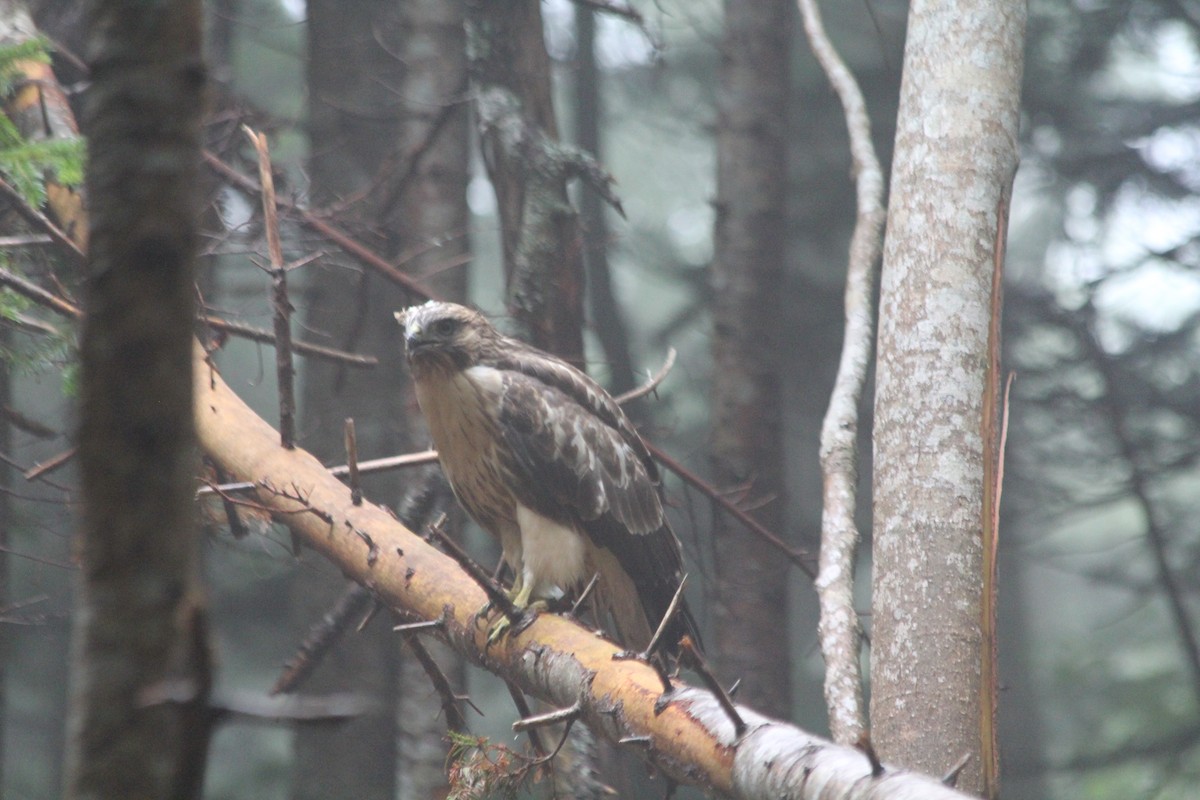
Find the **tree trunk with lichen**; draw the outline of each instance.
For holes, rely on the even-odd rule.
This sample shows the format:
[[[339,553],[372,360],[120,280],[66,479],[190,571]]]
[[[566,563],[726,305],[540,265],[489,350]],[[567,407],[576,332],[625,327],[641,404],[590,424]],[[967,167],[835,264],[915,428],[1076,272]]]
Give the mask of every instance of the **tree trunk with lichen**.
[[[1016,165],[1025,4],[1019,0],[973,0],[961,4],[915,3],[910,10],[881,284],[874,433],[874,554],[870,716],[873,741],[882,758],[934,774],[946,773],[965,753],[972,754],[958,784],[975,793],[984,789],[980,764],[988,759],[983,744],[988,702],[982,678],[984,533],[991,517],[989,475],[994,409],[985,399],[996,396],[999,290],[1008,194]]]
[[[81,385],[79,453],[84,505],[79,550],[82,577],[80,607],[76,617],[66,794],[69,798],[198,797],[206,739],[197,743],[197,704],[203,715],[208,680],[202,609],[196,575],[197,537],[192,493],[197,472],[192,389],[193,260],[197,241],[197,183],[204,76],[200,50],[201,10],[198,0],[179,0],[151,5],[112,0],[90,6],[87,54],[92,73],[83,126],[89,140],[90,247],[85,322],[81,339]]]
[[[576,213],[570,205],[566,185],[576,163],[575,154],[558,142],[558,127],[552,106],[550,65],[544,44],[540,4],[535,0],[467,0],[467,47],[483,156],[498,202],[509,309],[519,327],[519,335],[534,345],[581,365],[582,361],[583,277],[582,247]]]
[[[726,3],[717,129],[717,189],[712,313],[714,317],[711,456],[714,482],[728,492],[743,487],[749,500],[763,500],[753,515],[771,530],[784,531],[786,506],[779,365],[785,333],[780,326],[785,253],[786,148],[790,26],[794,11],[786,0],[745,0]],[[787,607],[789,565],[768,542],[747,535],[737,522],[719,515],[714,529],[716,656],[725,680],[741,679],[741,696],[751,707],[787,718],[791,713],[790,664]]]

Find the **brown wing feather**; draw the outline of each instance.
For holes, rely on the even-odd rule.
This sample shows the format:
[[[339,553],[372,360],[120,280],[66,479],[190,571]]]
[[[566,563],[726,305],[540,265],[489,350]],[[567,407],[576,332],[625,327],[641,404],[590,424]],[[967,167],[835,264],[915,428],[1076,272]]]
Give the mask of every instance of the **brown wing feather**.
[[[509,370],[506,374],[498,418],[506,469],[515,477],[514,489],[519,501],[543,515],[582,528],[597,546],[612,554],[637,589],[646,624],[618,624],[622,629],[654,630],[665,612],[683,575],[678,542],[667,524],[655,477],[651,477],[641,453],[646,448],[614,402],[611,407],[632,436],[632,440],[573,396],[530,375]],[[695,623],[683,607],[664,641],[672,648],[684,632],[698,640]],[[645,641],[627,641],[627,646],[644,647]]]

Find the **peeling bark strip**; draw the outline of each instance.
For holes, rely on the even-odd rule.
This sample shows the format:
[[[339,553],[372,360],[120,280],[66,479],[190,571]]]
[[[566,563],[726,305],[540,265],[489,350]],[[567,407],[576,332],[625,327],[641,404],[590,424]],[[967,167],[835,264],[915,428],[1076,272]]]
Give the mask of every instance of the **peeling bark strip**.
[[[82,333],[79,453],[84,501],[81,540],[81,610],[75,619],[66,796],[70,798],[198,798],[207,741],[207,684],[210,677],[195,568],[198,539],[192,498],[197,470],[192,392],[194,293],[193,266],[197,240],[198,195],[196,190],[205,75],[201,59],[201,5],[199,0],[167,0],[155,3],[103,0],[90,4],[87,30],[92,81],[87,94],[83,129],[89,138],[87,192],[91,205],[86,314]],[[163,701],[171,684],[188,687],[179,702]]]
[[[910,10],[882,278],[875,415],[875,532],[871,719],[873,740],[883,758],[931,773],[944,773],[967,750],[973,755],[959,782],[968,791],[981,791],[983,527],[988,517],[984,439],[989,352],[1000,202],[1016,166],[1018,114],[1026,4],[1023,0],[967,0],[954,4],[917,0]]]
[[[737,798],[810,800],[837,798],[922,798],[938,800],[967,797],[926,776],[892,770],[872,779],[869,759],[852,748],[838,746],[743,708],[737,709],[748,730],[737,740],[728,716],[709,692],[683,686],[662,709],[656,707],[662,692],[661,682],[649,664],[612,660],[618,648],[562,616],[547,614],[538,617],[528,628],[487,649],[487,628],[474,618],[485,599],[483,591],[456,564],[373,504],[353,505],[349,490],[306,451],[282,449],[275,431],[243,403],[215,373],[198,343],[194,349],[195,415],[201,446],[236,479],[253,480],[260,486],[285,485],[299,487],[303,502],[263,488],[258,500],[277,511],[284,523],[358,582],[370,587],[384,602],[426,620],[443,619],[443,635],[454,648],[479,665],[516,682],[523,689],[561,708],[580,702],[583,722],[614,742],[624,738],[645,743],[647,756],[674,778]],[[354,531],[366,532],[378,549],[378,558],[368,566],[368,545]]]

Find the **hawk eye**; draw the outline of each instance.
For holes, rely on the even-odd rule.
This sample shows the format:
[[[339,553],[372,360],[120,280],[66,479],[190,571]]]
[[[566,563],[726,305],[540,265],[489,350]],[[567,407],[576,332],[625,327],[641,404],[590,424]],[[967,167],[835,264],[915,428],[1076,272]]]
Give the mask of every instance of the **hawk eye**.
[[[443,318],[435,321],[430,327],[431,332],[437,336],[442,337],[446,337],[454,334],[457,330],[459,326],[458,321],[452,318]]]

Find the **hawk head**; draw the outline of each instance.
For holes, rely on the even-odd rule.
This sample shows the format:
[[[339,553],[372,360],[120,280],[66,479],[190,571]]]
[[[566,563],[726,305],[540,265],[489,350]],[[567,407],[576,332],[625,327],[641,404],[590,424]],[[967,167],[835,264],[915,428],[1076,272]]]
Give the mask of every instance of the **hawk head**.
[[[433,371],[450,372],[462,370],[477,363],[482,354],[499,339],[500,335],[481,313],[454,303],[430,301],[422,305],[414,306],[395,313],[395,318],[403,329],[408,363],[418,378]]]

